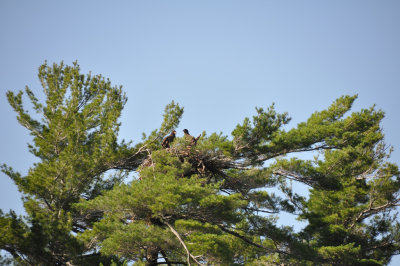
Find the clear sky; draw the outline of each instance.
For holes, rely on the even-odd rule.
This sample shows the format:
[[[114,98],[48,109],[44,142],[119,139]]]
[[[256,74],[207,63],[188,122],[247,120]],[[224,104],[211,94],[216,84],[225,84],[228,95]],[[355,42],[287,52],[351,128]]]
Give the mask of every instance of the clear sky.
[[[255,107],[267,107],[274,101],[278,111],[290,113],[293,126],[306,119],[312,112],[326,108],[337,98],[345,94],[360,96],[353,109],[367,108],[374,104],[387,113],[383,123],[387,143],[395,148],[391,161],[400,162],[399,116],[400,81],[400,1],[381,0],[297,1],[239,1],[233,0],[171,1],[34,1],[0,0],[0,121],[3,126],[0,132],[0,163],[6,163],[25,175],[35,160],[27,150],[27,144],[31,139],[27,131],[18,124],[5,96],[7,90],[22,90],[27,85],[41,98],[43,94],[37,78],[38,67],[46,60],[50,63],[63,61],[68,65],[77,59],[84,73],[102,74],[116,85],[123,85],[129,99],[122,116],[121,139],[139,141],[142,133],[159,127],[164,106],[173,99],[186,108],[178,133],[187,127],[194,136],[205,130],[209,133],[222,132],[228,135],[243,118],[255,114]],[[24,213],[17,187],[0,172],[0,208],[6,212],[11,209]],[[400,265],[400,259],[398,255],[390,265]]]

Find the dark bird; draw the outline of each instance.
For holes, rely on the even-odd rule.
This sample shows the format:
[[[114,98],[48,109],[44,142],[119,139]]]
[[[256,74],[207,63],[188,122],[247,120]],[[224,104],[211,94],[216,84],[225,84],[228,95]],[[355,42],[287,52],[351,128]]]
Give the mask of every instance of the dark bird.
[[[190,146],[194,146],[198,143],[197,142],[201,135],[200,135],[196,138],[190,135],[188,130],[186,129],[183,130],[185,139],[190,143]]]
[[[176,132],[177,131],[173,130],[170,135],[167,136],[163,139],[162,144],[163,148],[170,148],[170,143],[172,143],[173,142],[175,138]]]

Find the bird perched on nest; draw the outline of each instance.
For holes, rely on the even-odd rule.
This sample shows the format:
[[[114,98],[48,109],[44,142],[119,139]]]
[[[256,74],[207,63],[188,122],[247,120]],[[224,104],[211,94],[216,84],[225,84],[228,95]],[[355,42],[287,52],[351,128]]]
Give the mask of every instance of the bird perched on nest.
[[[176,132],[177,131],[173,130],[170,135],[167,136],[163,139],[162,144],[163,148],[170,148],[170,143],[172,143],[173,142],[175,138]]]
[[[190,146],[196,146],[197,142],[201,135],[200,135],[196,138],[190,135],[188,130],[186,129],[184,129],[183,132],[184,132],[184,136],[186,140],[187,141],[188,141]]]

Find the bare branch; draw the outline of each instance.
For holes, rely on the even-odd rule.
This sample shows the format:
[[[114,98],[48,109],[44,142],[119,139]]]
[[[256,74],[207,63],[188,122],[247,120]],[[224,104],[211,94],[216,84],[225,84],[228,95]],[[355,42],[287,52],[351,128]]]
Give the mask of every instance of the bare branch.
[[[193,256],[189,251],[187,247],[177,231],[167,222],[165,221],[162,222],[167,225],[171,231],[177,238],[184,248],[187,254],[187,261],[189,266],[191,265],[190,262],[190,258],[192,258],[198,265],[202,265],[201,263],[197,261],[196,257]]]
[[[354,179],[359,180],[360,180],[372,178],[376,177],[377,176],[372,173],[374,173],[376,169],[375,168],[371,166],[370,168],[369,168],[365,171],[359,175]]]
[[[257,208],[248,207],[244,207],[241,209],[252,211],[265,213],[272,214],[277,214],[281,212],[277,211],[270,211]]]
[[[287,254],[286,252],[276,249],[276,250],[268,248],[260,244],[258,244],[250,240],[244,236],[243,236],[238,233],[227,228],[223,225],[221,224],[217,224],[218,227],[223,231],[237,237],[241,239],[245,242],[251,245],[268,251],[269,252],[273,253],[276,252],[282,254]]]
[[[294,172],[288,171],[281,168],[273,171],[273,174],[284,176],[292,180],[298,181],[307,185],[311,186],[311,187],[315,186],[315,182],[311,181],[313,180],[308,179],[305,177]]]
[[[353,228],[357,222],[359,222],[371,215],[375,213],[381,212],[380,211],[391,207],[400,206],[399,201],[400,203],[400,198],[397,198],[396,200],[388,202],[385,204],[380,206],[374,207],[372,207],[372,205],[373,201],[371,199],[368,209],[363,210],[357,217],[354,222],[350,225],[350,228]]]

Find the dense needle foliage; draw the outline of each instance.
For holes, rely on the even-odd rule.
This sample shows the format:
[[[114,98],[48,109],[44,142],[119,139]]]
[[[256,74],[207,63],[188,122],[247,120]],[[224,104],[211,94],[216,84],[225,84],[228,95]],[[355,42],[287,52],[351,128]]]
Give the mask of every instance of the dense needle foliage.
[[[384,113],[374,107],[356,112],[349,112],[357,96],[342,96],[325,110],[313,113],[308,120],[288,130],[289,115],[277,113],[272,105],[266,109],[257,108],[254,118],[247,118],[234,129],[230,136],[203,133],[196,144],[179,134],[167,150],[161,146],[162,138],[178,127],[184,109],[174,102],[166,106],[162,125],[138,143],[118,143],[119,117],[127,100],[120,86],[116,87],[99,75],[82,75],[76,62],[73,66],[57,65],[49,66],[45,63],[39,69],[39,78],[44,90],[45,102],[41,103],[27,86],[25,90],[37,114],[33,117],[23,106],[22,93],[7,92],[8,101],[17,114],[18,121],[31,132],[34,141],[28,148],[38,159],[25,177],[4,164],[2,169],[15,183],[23,194],[26,217],[19,217],[12,212],[0,215],[0,248],[11,256],[2,260],[19,265],[107,265],[131,262],[148,265],[166,264],[255,265],[386,265],[399,251],[400,230],[396,209],[399,204],[400,179],[397,164],[389,163],[390,147],[385,145],[381,125]],[[295,216],[306,225],[296,232],[292,227],[280,225],[277,220],[282,214]],[[297,183],[309,189],[309,193],[299,193]],[[129,174],[135,178],[129,182],[124,182]]]

